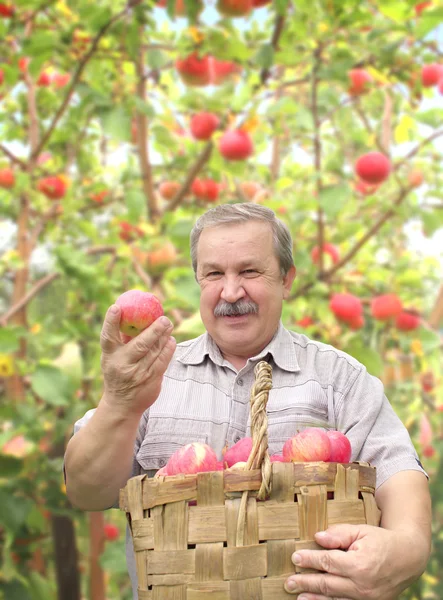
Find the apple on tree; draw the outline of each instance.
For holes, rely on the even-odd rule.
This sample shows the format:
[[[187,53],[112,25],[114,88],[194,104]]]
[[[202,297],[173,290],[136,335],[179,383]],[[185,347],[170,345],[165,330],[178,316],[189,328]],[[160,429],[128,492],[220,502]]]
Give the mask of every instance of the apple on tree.
[[[383,154],[379,152],[369,152],[358,159],[355,166],[357,175],[365,182],[371,184],[379,184],[388,178],[391,168],[390,160]]]
[[[252,0],[217,0],[217,10],[223,15],[229,17],[241,17],[246,15],[250,13],[253,7],[253,3]]]
[[[387,294],[374,297],[371,301],[371,313],[374,319],[384,321],[395,317],[402,312],[402,304],[400,299],[394,294]]]
[[[37,185],[37,189],[41,192],[48,198],[52,200],[60,200],[65,196],[67,188],[67,179],[63,176],[60,175],[56,176],[51,176],[43,178],[39,181]]]
[[[353,96],[361,95],[368,90],[369,83],[372,82],[372,77],[366,70],[359,68],[349,70],[348,74],[351,84],[349,90],[349,94]]]
[[[337,293],[332,296],[330,303],[330,309],[335,315],[337,319],[347,322],[349,322],[361,316],[363,312],[363,308],[361,300],[357,297],[348,293]]]
[[[239,129],[235,130],[227,130],[222,136],[219,141],[219,151],[224,158],[228,160],[244,160],[252,154],[254,149],[252,141],[249,135],[246,131]]]
[[[197,53],[195,52],[182,59],[177,59],[175,65],[178,73],[184,83],[188,85],[202,87],[211,84],[211,63],[209,55],[199,57]]]
[[[115,302],[121,309],[120,325],[119,326],[121,332],[131,338],[136,336],[153,323],[153,322],[164,314],[163,308],[157,297],[153,294],[134,289],[123,293],[119,296]]]
[[[212,135],[217,128],[219,124],[219,119],[215,114],[208,112],[201,112],[194,115],[190,122],[190,130],[193,137],[198,140],[206,140],[210,139]]]
[[[15,184],[15,176],[13,170],[10,168],[0,168],[0,187],[7,189],[8,189],[12,188]]]

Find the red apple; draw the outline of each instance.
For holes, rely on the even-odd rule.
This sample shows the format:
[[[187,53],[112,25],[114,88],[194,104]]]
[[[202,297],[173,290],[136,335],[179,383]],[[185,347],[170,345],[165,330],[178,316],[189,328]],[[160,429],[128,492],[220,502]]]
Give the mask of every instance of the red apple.
[[[153,322],[164,314],[163,308],[160,302],[156,296],[150,293],[135,289],[122,293],[115,302],[121,309],[121,315],[119,328],[121,332],[129,336],[134,337],[150,326]]]
[[[247,461],[251,452],[252,448],[252,437],[246,437],[241,439],[225,452],[224,457],[224,462],[230,467],[236,463],[240,461]]]
[[[184,0],[176,0],[175,6],[174,9],[174,15],[177,16],[186,16],[187,12],[186,11],[186,5]],[[157,4],[158,4],[159,7],[166,8],[168,1],[169,0],[158,0]],[[202,9],[202,5],[201,0],[194,0],[194,2],[198,2],[199,7],[200,11]]]
[[[242,192],[248,200],[253,200],[253,199],[257,194],[259,192],[262,190],[261,186],[257,182],[251,181],[240,182],[239,186]]]
[[[210,57],[207,55],[200,57],[195,52],[183,59],[177,59],[175,65],[179,75],[185,84],[193,86],[205,86],[210,84],[211,80]]]
[[[103,204],[104,200],[106,199],[110,192],[106,189],[100,191],[95,193],[91,193],[89,197],[92,201],[97,203],[99,204]]]
[[[198,198],[209,202],[213,202],[217,200],[219,193],[220,189],[220,185],[212,179],[195,179],[191,186],[191,192]]]
[[[386,156],[379,152],[370,152],[360,157],[357,161],[355,166],[357,175],[366,183],[374,184],[378,184],[385,180],[389,175],[391,168],[390,160]]]
[[[160,194],[164,199],[169,200],[173,199],[177,194],[181,187],[180,183],[173,181],[165,181],[160,184],[158,189]]]
[[[253,5],[251,0],[218,0],[217,5],[217,9],[222,15],[230,17],[239,17],[247,15],[252,9]]]
[[[256,8],[258,8],[270,3],[273,0],[252,0],[253,6]]]
[[[219,144],[219,150],[223,157],[228,160],[244,160],[250,156],[254,151],[252,140],[247,132],[237,129],[239,130],[230,130],[225,132],[220,139]]]
[[[362,328],[364,326],[365,322],[363,315],[357,315],[346,321],[351,330],[358,330]]]
[[[301,319],[297,321],[296,320],[296,325],[297,325],[304,328],[310,326],[314,324],[314,322],[312,318],[308,316],[306,316]]]
[[[60,200],[65,196],[67,188],[67,184],[66,179],[62,176],[50,176],[40,180],[37,185],[37,189],[41,192],[48,198],[52,200]]]
[[[430,445],[423,448],[423,454],[426,458],[430,458],[434,456],[436,452],[435,448],[433,446]]]
[[[3,83],[4,79],[4,73],[3,69],[0,68],[0,86]]]
[[[46,71],[42,71],[39,76],[37,80],[37,85],[39,86],[48,87],[51,83],[51,75]]]
[[[190,129],[191,133],[195,139],[200,140],[206,140],[210,139],[212,135],[217,128],[219,124],[219,119],[215,114],[207,112],[202,112],[193,116],[190,123]]]
[[[230,61],[221,61],[215,58],[216,57],[211,57],[210,62],[211,84],[215,85],[219,85],[225,82],[234,79],[236,75],[240,74],[243,68],[238,64],[234,62]]]
[[[415,11],[417,16],[419,16],[422,12],[424,10],[428,7],[432,5],[432,1],[428,0],[428,1],[421,2],[415,5]]]
[[[55,73],[52,77],[52,81],[54,84],[56,88],[61,88],[66,86],[69,82],[71,77],[69,73]]]
[[[422,184],[424,180],[424,176],[422,171],[418,169],[414,169],[408,173],[408,183],[413,187],[418,187]]]
[[[0,16],[6,17],[8,18],[13,16],[15,12],[15,8],[12,4],[6,3],[0,3]]]
[[[290,462],[328,461],[331,453],[331,443],[325,431],[318,428],[307,428],[291,438],[284,443],[282,453],[285,461]]]
[[[197,442],[193,442],[184,446],[175,452],[170,458],[167,464],[167,470],[169,475],[175,475],[181,473],[193,474],[201,472],[216,471],[218,462],[216,454],[210,446],[206,444]]]
[[[154,478],[158,478],[161,476],[167,476],[169,475],[167,471],[167,467],[166,465],[162,467],[155,473]]]
[[[420,378],[421,385],[424,392],[429,393],[434,389],[435,385],[435,379],[434,375],[432,371],[428,371],[424,373],[423,373]]]
[[[365,182],[362,180],[357,180],[354,185],[355,190],[359,193],[365,196],[368,196],[374,194],[376,190],[377,190],[379,186],[377,185],[370,185]]]
[[[15,176],[13,170],[9,168],[0,168],[0,187],[2,187],[8,189],[12,188],[15,184]]]
[[[331,257],[333,264],[339,263],[339,253],[338,249],[335,245],[328,243],[323,243],[323,253],[327,254]],[[314,264],[318,264],[320,255],[320,250],[319,246],[315,246],[311,252],[311,258]]]
[[[339,320],[349,321],[362,315],[363,311],[361,300],[357,297],[348,293],[339,293],[333,295],[329,305],[331,310]]]
[[[119,237],[124,241],[129,242],[134,240],[137,236],[141,238],[144,234],[143,230],[137,227],[126,221],[123,221],[118,224],[120,228]]]
[[[431,64],[423,65],[421,73],[422,85],[425,87],[431,87],[438,84],[443,75],[443,69],[441,65],[437,63],[433,63]]]
[[[361,95],[368,90],[368,84],[372,81],[372,77],[366,70],[359,68],[348,70],[348,74],[351,84],[349,90],[349,94],[353,96]]]
[[[106,540],[110,541],[114,541],[119,537],[120,533],[119,529],[116,525],[109,523],[108,523],[104,525],[104,536]]]
[[[397,328],[402,331],[411,331],[417,329],[421,323],[421,319],[419,315],[416,311],[412,310],[404,310],[397,315],[395,324]]]
[[[177,251],[173,243],[168,241],[155,249],[147,253],[147,264],[150,270],[155,272],[159,271],[163,271],[165,268],[169,267],[175,263],[177,259]]]
[[[329,462],[349,463],[351,458],[352,450],[350,442],[348,438],[341,431],[331,430],[327,431],[327,435],[330,441],[331,445],[331,452]]]
[[[398,315],[402,310],[402,304],[400,299],[394,294],[387,294],[374,297],[371,301],[371,315],[377,320],[387,320]]]

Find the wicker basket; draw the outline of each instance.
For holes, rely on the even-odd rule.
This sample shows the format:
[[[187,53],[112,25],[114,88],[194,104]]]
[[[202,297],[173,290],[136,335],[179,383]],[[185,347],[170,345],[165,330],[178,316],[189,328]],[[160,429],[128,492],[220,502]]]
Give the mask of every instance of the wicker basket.
[[[248,600],[277,600],[295,597],[284,591],[284,581],[296,570],[290,558],[294,551],[305,548],[321,548],[314,542],[314,534],[336,523],[368,524],[378,526],[380,513],[375,501],[375,469],[365,463],[271,463],[268,454],[266,403],[272,383],[270,365],[262,360],[255,368],[256,381],[251,392],[251,431],[253,446],[246,470],[202,473],[169,477],[149,478],[144,475],[132,478],[120,492],[120,509],[126,512],[132,535],[136,561],[139,600]]]

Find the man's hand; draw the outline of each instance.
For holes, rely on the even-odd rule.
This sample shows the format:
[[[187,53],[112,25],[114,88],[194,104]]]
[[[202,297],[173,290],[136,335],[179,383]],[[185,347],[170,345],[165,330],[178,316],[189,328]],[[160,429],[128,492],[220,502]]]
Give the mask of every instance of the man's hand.
[[[160,393],[163,376],[171,360],[176,347],[176,340],[170,336],[174,325],[165,317],[160,317],[151,325],[134,338],[125,343],[125,336],[119,332],[120,308],[115,304],[107,311],[101,333],[100,342],[102,351],[101,366],[104,378],[104,393],[103,400],[115,410],[122,410],[123,414],[129,412],[141,414],[154,403]]]
[[[427,557],[420,544],[415,543],[412,535],[405,531],[396,531],[365,525],[333,525],[324,532],[316,534],[315,542],[330,550],[300,550],[291,557],[295,565],[305,568],[311,568],[326,572],[318,574],[297,574],[288,578],[284,587],[288,592],[301,594],[298,600],[393,600],[416,579],[420,576],[426,567]]]

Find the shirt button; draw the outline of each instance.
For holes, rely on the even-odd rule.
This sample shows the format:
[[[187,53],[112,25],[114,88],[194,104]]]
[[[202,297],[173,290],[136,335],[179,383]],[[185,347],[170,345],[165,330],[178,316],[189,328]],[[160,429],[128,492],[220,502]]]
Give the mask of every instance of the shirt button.
[[[238,378],[237,383],[239,386],[243,386],[243,379],[239,379]]]
[[[240,441],[241,437],[242,436],[237,435],[234,439],[235,444],[236,443]]]
[[[164,459],[160,459],[159,462],[160,467],[161,467],[165,466],[166,462]]]

